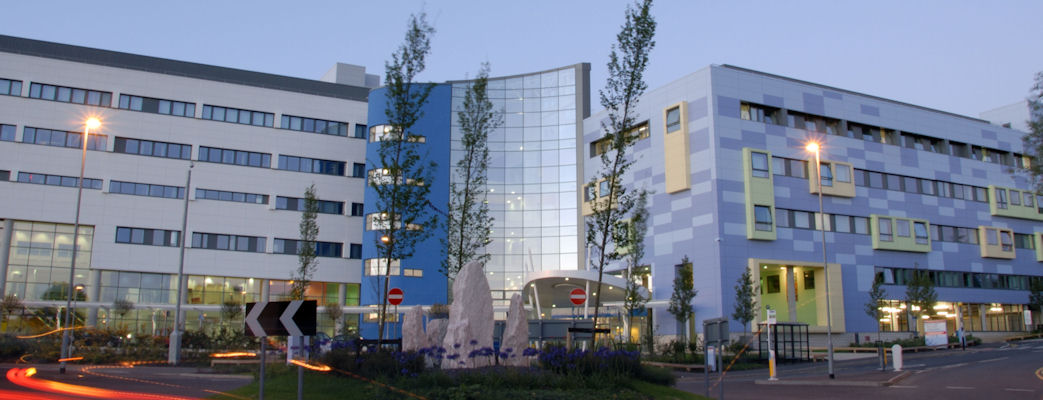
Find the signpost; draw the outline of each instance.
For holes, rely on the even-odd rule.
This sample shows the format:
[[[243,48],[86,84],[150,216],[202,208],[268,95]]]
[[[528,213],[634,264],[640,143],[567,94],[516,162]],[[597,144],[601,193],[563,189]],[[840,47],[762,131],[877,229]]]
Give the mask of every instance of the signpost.
[[[768,329],[767,335],[768,341],[769,363],[769,380],[773,381],[777,380],[776,371],[776,366],[775,351],[772,345],[773,327],[777,322],[777,311],[773,309],[767,309],[767,317],[766,321]]]
[[[317,329],[316,317],[317,313],[317,302],[313,300],[296,300],[292,301],[246,303],[245,332],[247,336],[262,338],[259,386],[259,398],[263,400],[266,356],[266,336],[295,336],[300,338],[299,343],[303,343],[303,336],[315,336]],[[301,386],[301,375],[299,375],[299,390]],[[300,390],[298,392],[300,398]]]
[[[570,301],[575,305],[581,305],[585,303],[587,299],[586,293],[583,289],[579,288],[574,288],[570,293]]]
[[[938,320],[924,320],[925,342],[925,346],[945,346],[948,342],[947,325],[946,320],[942,319]]]
[[[388,303],[396,306],[402,303],[404,297],[404,293],[402,289],[395,287],[397,288],[392,288],[387,292]]]

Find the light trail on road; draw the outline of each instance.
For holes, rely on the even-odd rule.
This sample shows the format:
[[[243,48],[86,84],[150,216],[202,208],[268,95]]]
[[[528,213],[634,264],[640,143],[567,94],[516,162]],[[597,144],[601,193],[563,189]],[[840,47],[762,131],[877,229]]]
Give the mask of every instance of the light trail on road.
[[[84,386],[33,378],[36,373],[36,368],[13,368],[7,371],[6,377],[9,381],[19,386],[50,393],[63,394],[100,399],[143,400],[195,400],[194,398],[188,397],[121,391]],[[33,394],[33,399],[48,398]],[[62,397],[54,397],[58,399],[65,399]]]

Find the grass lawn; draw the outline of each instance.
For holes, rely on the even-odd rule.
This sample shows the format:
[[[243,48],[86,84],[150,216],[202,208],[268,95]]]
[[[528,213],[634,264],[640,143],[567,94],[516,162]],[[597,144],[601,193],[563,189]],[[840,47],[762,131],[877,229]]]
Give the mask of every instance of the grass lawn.
[[[636,380],[631,380],[612,388],[596,389],[571,389],[567,391],[548,387],[534,388],[515,388],[485,389],[476,384],[447,387],[409,387],[404,389],[425,398],[435,399],[448,398],[473,399],[500,399],[504,398],[525,399],[665,399],[669,400],[706,399],[701,396],[685,392],[669,387]],[[415,398],[363,380],[332,373],[305,372],[304,398],[309,400],[344,399],[408,399]],[[268,377],[265,383],[265,399],[276,400],[285,399],[292,400],[297,398],[297,375],[295,370],[282,370]],[[256,381],[229,393],[235,396],[258,398],[258,385]],[[212,399],[229,399],[233,397],[214,395]],[[401,380],[399,384],[406,386],[410,384],[409,380]],[[418,381],[430,381],[421,377]]]

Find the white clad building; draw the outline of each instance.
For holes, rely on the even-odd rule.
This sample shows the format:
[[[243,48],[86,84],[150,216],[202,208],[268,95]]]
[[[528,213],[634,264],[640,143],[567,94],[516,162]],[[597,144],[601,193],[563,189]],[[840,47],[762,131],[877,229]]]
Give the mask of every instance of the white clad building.
[[[305,188],[314,183],[321,201],[318,267],[306,296],[327,303],[357,305],[360,280],[367,96],[380,79],[357,66],[339,64],[317,81],[11,37],[0,36],[0,257],[0,291],[17,296],[29,305],[64,304],[68,282],[81,155],[79,139],[87,117],[95,116],[103,122],[88,143],[80,222],[82,226],[74,283],[84,285],[84,303],[100,307],[97,326],[114,323],[107,310],[119,297],[135,303],[135,310],[119,321],[132,330],[168,333],[174,304],[184,195],[189,201],[185,265],[189,327],[220,319],[219,306],[226,302],[245,303],[269,296],[273,301],[288,293],[290,276],[297,267],[296,242]],[[191,186],[184,187],[191,166]]]

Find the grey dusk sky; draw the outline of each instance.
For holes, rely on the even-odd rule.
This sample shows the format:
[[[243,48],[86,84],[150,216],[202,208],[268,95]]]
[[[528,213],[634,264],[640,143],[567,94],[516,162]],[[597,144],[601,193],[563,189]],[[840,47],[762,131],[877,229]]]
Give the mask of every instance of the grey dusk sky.
[[[591,62],[593,95],[604,85],[607,55],[623,20],[626,0],[537,0],[515,1],[482,0],[286,1],[196,1],[52,1],[5,1],[1,34],[292,76],[317,79],[336,62],[364,65],[368,72],[383,76],[383,63],[401,42],[409,13],[425,10],[437,31],[423,79],[439,82],[473,76],[483,61],[491,62],[493,76],[513,75],[583,62]],[[653,89],[710,64],[730,64],[970,116],[1026,98],[1036,72],[1043,70],[1043,45],[1040,18],[1043,13],[1043,1],[891,1],[668,1],[657,1],[653,10],[658,23],[657,42],[645,79]]]

